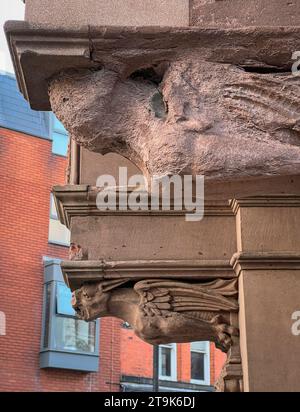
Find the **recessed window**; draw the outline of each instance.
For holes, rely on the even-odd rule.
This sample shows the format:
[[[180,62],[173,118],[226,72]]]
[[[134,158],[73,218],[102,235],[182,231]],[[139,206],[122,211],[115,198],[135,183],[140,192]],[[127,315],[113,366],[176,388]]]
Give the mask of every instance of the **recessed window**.
[[[209,342],[204,341],[202,342],[195,342],[191,343],[191,382],[196,383],[200,383],[209,385],[210,383],[209,359],[210,355],[209,350]]]
[[[66,130],[60,121],[53,115],[52,116],[52,142],[53,140],[52,147],[52,152],[55,154],[63,156],[67,156],[69,140],[69,138],[68,134]]]
[[[70,244],[70,231],[63,225],[59,221],[53,196],[51,193],[50,202],[50,209],[49,232],[49,242],[63,246],[69,246]]]
[[[40,361],[42,368],[60,368],[87,371],[98,371],[99,333],[99,321],[87,322],[77,319],[71,304],[71,292],[65,284],[63,280],[59,261],[55,260],[46,260],[45,267],[44,301],[43,322],[43,328]]]
[[[176,348],[176,344],[166,344],[164,345],[160,345],[159,350],[159,374],[160,379],[171,380],[177,381],[177,361]]]

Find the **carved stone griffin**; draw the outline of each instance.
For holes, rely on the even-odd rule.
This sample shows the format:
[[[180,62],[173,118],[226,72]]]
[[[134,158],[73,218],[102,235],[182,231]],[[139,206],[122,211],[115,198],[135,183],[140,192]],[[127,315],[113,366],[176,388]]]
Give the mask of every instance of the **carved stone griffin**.
[[[231,346],[233,336],[238,336],[238,330],[230,322],[230,313],[238,311],[236,280],[216,280],[211,282],[190,284],[168,280],[151,280],[139,281],[132,287],[125,285],[129,279],[123,280],[104,281],[100,283],[85,284],[82,288],[73,293],[73,306],[80,318],[89,321],[100,317],[111,316],[120,318],[129,323],[140,338],[151,344],[158,344],[174,342],[186,342],[206,340],[213,341],[222,351],[227,352]]]

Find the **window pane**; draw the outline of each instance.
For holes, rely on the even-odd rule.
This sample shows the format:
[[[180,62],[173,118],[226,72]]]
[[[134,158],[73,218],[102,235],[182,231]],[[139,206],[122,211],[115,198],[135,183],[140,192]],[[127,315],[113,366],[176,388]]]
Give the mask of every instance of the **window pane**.
[[[73,318],[64,317],[58,316],[56,319],[55,348],[64,350],[73,351],[78,351],[91,353],[95,352],[95,338],[96,322],[91,322],[87,323],[87,322]]]
[[[57,283],[57,313],[63,315],[71,316],[75,316],[76,314],[71,304],[72,296],[71,290],[64,284],[62,283]]]
[[[207,342],[205,341],[199,341],[197,342],[192,342],[191,345],[191,350],[193,351],[206,352],[207,350]]]
[[[160,353],[161,371],[161,375],[171,377],[171,353],[172,349],[167,347],[161,347]]]
[[[205,379],[204,365],[205,355],[204,353],[196,352],[191,352],[191,379],[196,380],[200,380],[204,381]]]
[[[45,315],[44,328],[44,332],[43,347],[46,348],[49,346],[49,337],[50,317],[50,313],[51,293],[51,286],[49,283],[46,285],[45,292]]]
[[[69,246],[70,242],[70,231],[63,225],[57,220],[53,219],[50,219],[49,226],[49,242],[50,242],[62,245]]]
[[[65,128],[61,122],[57,119],[55,115],[53,115],[53,130],[56,132],[63,134],[67,134],[67,132]]]
[[[54,198],[54,197],[51,193],[50,200],[50,217],[54,219],[58,219],[57,211],[56,208]]]
[[[68,135],[66,135],[54,132],[52,136],[53,143],[52,144],[52,151],[55,155],[56,154],[64,156],[67,156],[69,139]]]

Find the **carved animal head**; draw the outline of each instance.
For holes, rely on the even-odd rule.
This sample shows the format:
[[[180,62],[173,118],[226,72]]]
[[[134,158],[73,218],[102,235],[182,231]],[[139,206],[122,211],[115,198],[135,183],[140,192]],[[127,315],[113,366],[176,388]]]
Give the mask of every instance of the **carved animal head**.
[[[109,292],[104,292],[103,285],[98,283],[96,284],[85,284],[82,288],[75,291],[72,296],[72,305],[77,314],[80,319],[87,321],[91,321],[108,315],[108,303],[110,296]]]
[[[87,321],[91,321],[101,317],[110,316],[109,309],[109,302],[112,295],[114,289],[120,286],[128,281],[128,279],[118,279],[116,280],[112,280],[104,281],[96,283],[88,283],[84,284],[81,288],[73,292],[72,299],[72,305],[77,314],[80,319]]]

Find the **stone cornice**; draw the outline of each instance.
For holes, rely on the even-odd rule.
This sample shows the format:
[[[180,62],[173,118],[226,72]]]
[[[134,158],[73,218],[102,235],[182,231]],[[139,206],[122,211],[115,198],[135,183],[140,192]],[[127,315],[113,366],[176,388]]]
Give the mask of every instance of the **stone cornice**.
[[[148,279],[175,279],[183,281],[186,280],[201,280],[222,278],[229,279],[236,276],[228,260],[135,260],[133,261],[66,261],[62,262],[61,266],[65,281],[73,291],[78,288],[85,282],[119,279],[127,278],[133,281]]]
[[[239,252],[234,254],[232,258],[230,263],[234,270],[238,276],[242,270],[300,270],[300,253],[274,252]]]
[[[173,210],[168,211],[166,210],[150,210],[150,199],[149,202],[149,210],[143,210],[133,211],[129,209],[125,210],[112,210],[102,211],[97,208],[96,201],[96,197],[100,190],[102,189],[85,185],[68,185],[64,186],[55,186],[52,191],[53,193],[59,218],[62,224],[70,228],[71,219],[75,216],[106,216],[111,215],[154,216],[163,216],[167,217],[178,216],[183,216],[187,213],[190,213],[186,210],[179,211]],[[204,216],[233,216],[233,213],[227,201],[211,201],[205,202]],[[121,188],[117,193],[117,203],[121,190]],[[127,194],[130,192],[122,192]]]
[[[10,21],[4,26],[20,89],[33,108],[37,110],[51,110],[48,94],[48,79],[63,70],[78,68],[95,68],[104,67],[117,72],[125,78],[140,67],[162,61],[169,61],[184,55],[188,49],[196,49],[199,56],[208,61],[246,66],[263,67],[275,67],[288,70],[293,62],[291,58],[293,52],[300,49],[299,27],[257,28],[235,29],[206,29],[194,27],[175,28],[163,27],[96,27],[86,26],[75,29],[68,29],[61,27],[39,25],[18,21]],[[259,50],[257,46],[258,40],[260,45]]]
[[[287,195],[275,195],[257,196],[249,197],[241,199],[234,199],[230,201],[230,205],[234,214],[236,214],[240,208],[255,208],[259,207],[263,208],[270,207],[300,207],[300,195],[291,195],[285,194]]]

